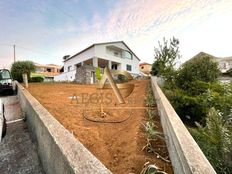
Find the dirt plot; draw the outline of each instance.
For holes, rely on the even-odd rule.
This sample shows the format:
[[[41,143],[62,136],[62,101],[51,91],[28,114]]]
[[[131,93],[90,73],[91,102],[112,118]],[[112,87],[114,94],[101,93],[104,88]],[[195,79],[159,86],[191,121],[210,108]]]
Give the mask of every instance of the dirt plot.
[[[134,81],[130,82],[136,85],[132,93],[126,100],[126,104],[118,104],[117,99],[111,89],[101,91],[96,89],[96,85],[83,85],[63,83],[46,83],[30,84],[28,90],[54,117],[80,141],[108,168],[114,173],[118,174],[139,173],[142,169],[144,164],[149,161],[151,164],[155,164],[160,168],[168,173],[173,173],[171,163],[165,162],[154,154],[146,152],[143,148],[146,144],[146,137],[143,125],[147,120],[145,112],[145,94],[147,85],[150,81],[146,80]],[[158,140],[156,144],[158,150],[165,145],[164,140]],[[100,115],[100,109],[99,98],[103,101],[102,108],[106,115]],[[156,124],[157,130],[162,131],[158,118],[157,116]],[[166,148],[159,153],[167,156],[167,149]],[[114,123],[105,123],[107,122],[116,122]]]

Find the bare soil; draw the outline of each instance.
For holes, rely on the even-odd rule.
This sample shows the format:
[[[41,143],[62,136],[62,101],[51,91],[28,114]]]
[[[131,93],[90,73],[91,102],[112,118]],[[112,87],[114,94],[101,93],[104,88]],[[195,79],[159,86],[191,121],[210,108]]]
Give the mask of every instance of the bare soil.
[[[96,85],[86,85],[63,83],[35,83],[29,84],[29,91],[53,116],[81,142],[108,168],[114,173],[119,174],[140,173],[145,163],[148,162],[154,164],[167,173],[173,173],[172,167],[170,162],[164,162],[160,157],[153,153],[149,153],[145,150],[142,150],[147,143],[146,136],[143,125],[147,120],[145,102],[145,95],[147,86],[149,82],[148,80],[135,80],[131,82],[135,85],[133,92],[126,100],[126,104],[119,104],[116,97],[111,89],[101,91],[96,89]],[[164,157],[168,157],[166,146],[163,140],[158,139],[158,140],[152,143],[157,151],[159,153]],[[156,116],[156,120],[155,122],[157,130],[162,132],[162,128],[160,125],[158,116]],[[103,107],[104,114],[100,114],[101,109]],[[102,106],[98,103],[103,103]]]

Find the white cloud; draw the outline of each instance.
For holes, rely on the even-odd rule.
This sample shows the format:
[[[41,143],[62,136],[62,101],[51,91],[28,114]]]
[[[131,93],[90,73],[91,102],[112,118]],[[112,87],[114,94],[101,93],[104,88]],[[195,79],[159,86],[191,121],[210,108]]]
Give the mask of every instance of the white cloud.
[[[124,40],[143,61],[153,62],[154,46],[157,46],[157,42],[164,37],[168,38],[174,36],[180,39],[181,44],[180,48],[185,60],[189,58],[200,51],[205,51],[219,56],[232,55],[230,50],[231,32],[232,28],[229,22],[232,17],[232,1],[222,1],[205,0],[201,1],[195,0],[191,1],[181,0],[161,0],[157,1],[151,0],[121,0],[108,2],[111,5],[110,10],[106,10],[102,14],[102,9],[95,9],[94,13],[91,19],[86,16],[75,16],[78,20],[66,16],[67,20],[61,25],[57,26],[49,25],[45,22],[49,19],[46,15],[51,13],[44,0],[40,5],[40,9],[29,18],[35,20],[31,25],[22,26],[26,24],[21,20],[17,30],[11,30],[18,33],[5,38],[11,43],[22,44],[26,47],[33,48],[37,50],[42,50],[50,52],[52,59],[45,55],[31,53],[21,50],[18,54],[19,57],[25,57],[25,55],[37,61],[41,60],[41,63],[61,63],[62,57],[66,54],[73,54],[96,42],[102,42],[118,40]],[[8,56],[5,53],[5,57],[10,57],[9,49],[4,51],[8,51]],[[0,60],[3,55],[0,51]],[[0,18],[5,17],[0,14]]]

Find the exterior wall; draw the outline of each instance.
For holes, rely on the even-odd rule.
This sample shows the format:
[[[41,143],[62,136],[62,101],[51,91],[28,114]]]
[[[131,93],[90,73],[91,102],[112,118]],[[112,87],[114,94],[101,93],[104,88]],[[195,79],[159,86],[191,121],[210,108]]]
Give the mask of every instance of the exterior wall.
[[[66,129],[35,99],[32,95],[19,84],[18,84],[18,95],[22,109],[26,114],[27,122],[30,132],[35,143],[37,147],[39,157],[44,170],[48,174],[113,174],[92,154]]]
[[[150,75],[151,70],[152,66],[153,65],[147,64],[140,64],[139,67],[141,72],[146,73],[144,74]],[[143,68],[142,69],[142,67],[143,67]]]
[[[127,71],[133,74],[139,74],[139,60],[135,57],[133,53],[132,54],[132,60],[128,59],[126,59],[122,52],[122,58],[115,56],[112,54],[108,53],[106,47],[112,45],[116,46],[124,50],[126,50],[130,52],[127,48],[123,43],[113,43],[115,44],[111,44],[97,45],[95,47],[95,56],[103,59],[108,60],[115,62],[121,63],[121,67],[120,65],[121,70],[126,70],[126,66],[127,64],[132,66],[132,71]]]
[[[164,132],[166,142],[173,167],[174,173],[179,174],[216,174],[216,173],[211,165],[208,161],[199,147],[192,137],[183,123],[175,111],[170,103],[157,84],[155,77],[152,77],[151,84],[152,82],[152,89],[154,93],[161,122]]]
[[[93,77],[93,81],[91,81],[91,72],[93,72],[94,71],[95,73],[95,68],[93,66],[89,66],[85,65],[83,66],[82,66],[76,69],[76,73],[75,80],[77,83],[90,84],[95,82],[95,77]]]
[[[93,58],[95,55],[95,51],[93,46],[92,48],[91,48],[87,50],[72,58],[71,59],[64,62],[64,73],[67,73],[68,71],[68,67],[71,66],[71,71],[76,70],[76,69],[75,65],[89,59]]]
[[[228,60],[218,60],[219,68],[222,73],[225,73],[232,68],[232,60],[228,61],[230,60],[226,61]]]
[[[93,59],[93,63],[95,67],[96,65],[96,60],[97,58],[111,61],[111,62],[115,62],[119,63],[118,68],[120,70],[127,70],[127,65],[131,65],[132,69],[132,71],[127,71],[130,72],[133,76],[133,74],[136,75],[140,73],[139,68],[139,61],[132,52],[132,60],[125,58],[123,51],[124,50],[126,50],[130,52],[126,46],[122,43],[110,43],[112,44],[108,44],[96,45],[90,48],[76,56],[64,62],[64,71],[63,73],[59,75],[54,77],[54,81],[73,81],[76,73],[76,67],[75,65],[87,60],[92,59]],[[112,46],[112,45],[122,49],[121,57],[113,56],[115,55],[108,53],[106,47],[108,46]],[[69,68],[70,66],[70,70],[68,70]]]
[[[55,76],[54,77],[54,81],[74,81],[75,80],[76,70],[73,70],[69,72],[64,72],[59,75]]]

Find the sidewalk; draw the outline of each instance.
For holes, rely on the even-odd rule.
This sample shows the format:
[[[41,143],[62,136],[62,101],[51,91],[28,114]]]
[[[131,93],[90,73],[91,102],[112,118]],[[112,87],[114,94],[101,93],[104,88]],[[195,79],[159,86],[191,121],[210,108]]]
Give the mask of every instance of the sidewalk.
[[[35,145],[32,143],[26,123],[24,121],[20,121],[20,122],[8,124],[7,127],[7,131],[6,135],[2,140],[0,144],[0,173],[3,174],[44,174],[43,170],[39,162],[39,161]]]

